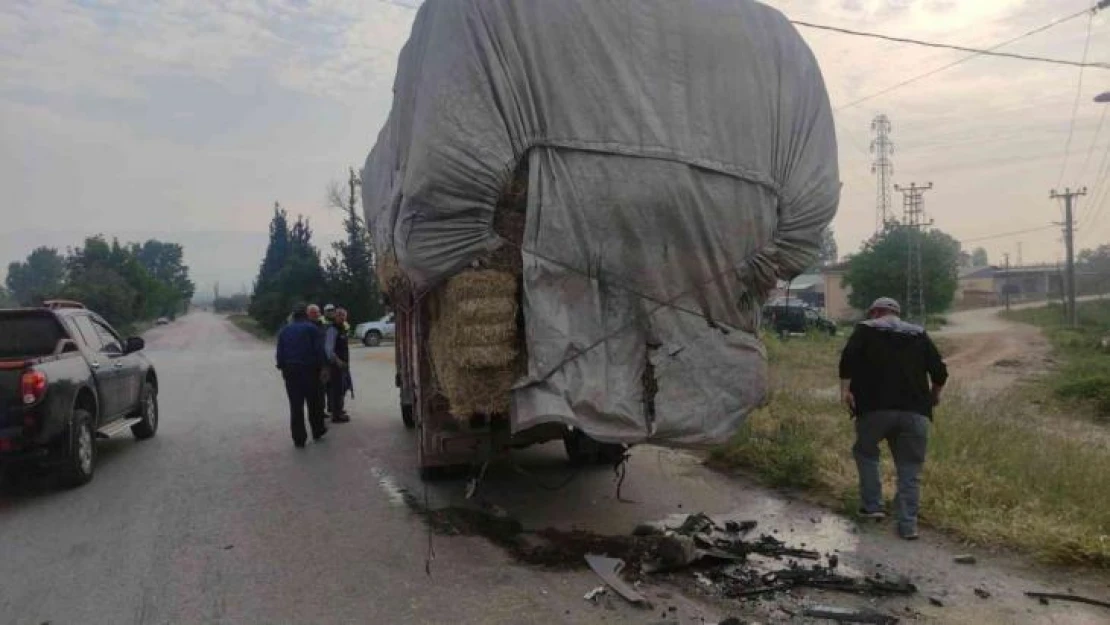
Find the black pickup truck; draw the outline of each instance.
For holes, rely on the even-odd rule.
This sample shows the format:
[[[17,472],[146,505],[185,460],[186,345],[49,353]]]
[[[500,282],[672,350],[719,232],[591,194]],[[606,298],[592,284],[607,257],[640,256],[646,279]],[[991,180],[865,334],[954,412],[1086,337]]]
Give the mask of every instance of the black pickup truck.
[[[95,438],[107,438],[129,429],[138,440],[154,436],[158,426],[158,379],[151,363],[139,352],[145,347],[142,337],[124,339],[99,316],[81,306],[68,304],[41,308],[0,310],[0,468],[31,462],[56,470],[65,485],[78,486],[92,480],[96,462]]]

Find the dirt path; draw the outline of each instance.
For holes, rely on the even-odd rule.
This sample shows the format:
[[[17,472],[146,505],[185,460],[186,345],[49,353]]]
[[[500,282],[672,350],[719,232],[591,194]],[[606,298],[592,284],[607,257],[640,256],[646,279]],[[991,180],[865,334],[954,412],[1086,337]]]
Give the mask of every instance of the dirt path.
[[[945,355],[955,385],[973,397],[988,397],[1003,391],[1021,378],[1043,372],[1051,363],[1051,345],[1037,327],[1003,320],[999,315],[1000,307],[954,313],[948,316],[949,325],[935,334]]]

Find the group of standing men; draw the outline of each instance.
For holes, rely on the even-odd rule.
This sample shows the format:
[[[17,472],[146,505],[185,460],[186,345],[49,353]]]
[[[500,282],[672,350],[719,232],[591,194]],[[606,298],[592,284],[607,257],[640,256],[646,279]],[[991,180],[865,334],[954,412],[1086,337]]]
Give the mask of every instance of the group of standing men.
[[[319,306],[314,305],[298,305],[293,311],[291,320],[279,334],[276,355],[276,366],[282,373],[290,405],[290,422],[292,438],[296,447],[305,447],[308,436],[305,426],[306,409],[313,440],[320,440],[328,431],[324,421],[329,418],[335,423],[347,423],[350,419],[344,407],[346,392],[354,392],[349,366],[350,356],[348,339],[350,332],[346,310],[327,304],[322,315]]]

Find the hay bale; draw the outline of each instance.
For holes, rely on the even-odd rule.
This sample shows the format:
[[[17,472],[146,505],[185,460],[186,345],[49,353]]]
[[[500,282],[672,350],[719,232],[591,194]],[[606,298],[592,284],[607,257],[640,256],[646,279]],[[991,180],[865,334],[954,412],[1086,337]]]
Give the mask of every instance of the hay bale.
[[[430,356],[440,391],[450,404],[452,414],[458,417],[467,417],[472,414],[505,414],[509,411],[511,387],[522,371],[521,340],[517,323],[519,300],[517,276],[508,271],[490,270],[464,271],[453,277],[432,294],[431,307],[432,318],[429,333]]]
[[[406,279],[401,269],[394,253],[391,251],[387,253],[379,255],[376,259],[375,271],[379,281],[380,288],[384,291],[390,291],[405,284]]]

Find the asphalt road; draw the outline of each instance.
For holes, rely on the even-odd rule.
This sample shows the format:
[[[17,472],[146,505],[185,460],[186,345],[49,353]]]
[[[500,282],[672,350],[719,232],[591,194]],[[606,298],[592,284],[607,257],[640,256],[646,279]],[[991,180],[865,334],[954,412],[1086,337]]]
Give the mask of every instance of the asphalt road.
[[[398,494],[405,486],[424,496],[412,466],[413,440],[400,423],[388,351],[356,350],[354,422],[335,426],[324,440],[296,451],[289,436],[287,405],[270,346],[250,338],[214,315],[194,314],[148,334],[148,354],[161,376],[161,428],[155,439],[141,443],[125,438],[102,442],[96,478],[87,487],[62,492],[36,482],[4,487],[0,502],[0,622],[24,624],[277,623],[503,623],[598,622],[581,595],[598,583],[588,572],[554,574],[516,565],[498,548],[480,538],[435,536],[431,577],[424,570],[429,538],[425,525]],[[439,506],[462,491],[460,483],[448,483],[427,494]],[[606,612],[608,622],[634,622],[635,613]]]
[[[288,431],[286,402],[270,346],[243,334],[218,316],[195,313],[149,333],[147,352],[161,376],[161,428],[156,438],[140,443],[127,437],[103,442],[95,481],[82,488],[66,492],[35,481],[0,487],[0,623],[38,625],[224,623],[711,623],[756,609],[691,597],[666,584],[643,588],[658,609],[641,610],[614,599],[595,606],[581,597],[601,582],[587,570],[552,572],[520,564],[484,537],[431,535],[419,509],[466,505],[504,511],[530,528],[584,528],[598,533],[627,534],[638,523],[698,511],[759,520],[760,528],[823,551],[839,550],[846,570],[906,572],[924,589],[920,597],[881,603],[890,612],[909,610],[931,622],[1096,622],[1089,613],[1063,607],[1037,614],[1019,591],[1031,588],[1059,588],[1077,581],[1060,575],[1050,581],[1021,563],[982,554],[977,568],[951,565],[951,544],[929,534],[910,550],[887,530],[863,528],[821,509],[706,470],[693,455],[647,447],[634,453],[620,502],[610,469],[587,470],[558,491],[545,489],[569,475],[560,444],[526,450],[517,456],[528,477],[503,466],[491,468],[475,500],[464,502],[464,483],[455,481],[424,488],[416,476],[413,436],[403,428],[396,404],[390,348],[356,350],[352,359],[356,393],[350,424],[333,425],[325,440],[295,450]],[[792,622],[770,602],[755,610],[772,622]],[[986,603],[971,594],[974,586],[988,587],[997,599]],[[930,607],[925,595],[944,596],[946,609]],[[851,597],[816,597],[816,601],[850,603]]]

